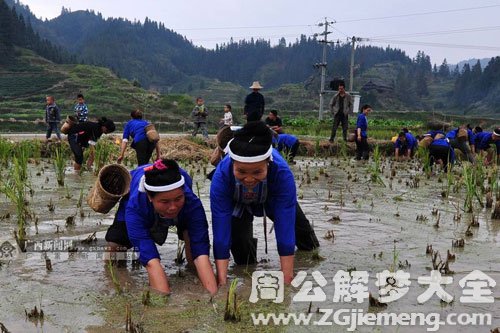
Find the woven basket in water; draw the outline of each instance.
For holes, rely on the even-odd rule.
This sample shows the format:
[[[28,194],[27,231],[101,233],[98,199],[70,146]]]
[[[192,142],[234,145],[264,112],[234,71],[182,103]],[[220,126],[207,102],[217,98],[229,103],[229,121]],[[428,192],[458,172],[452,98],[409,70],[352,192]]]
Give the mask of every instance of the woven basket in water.
[[[94,211],[105,214],[109,212],[116,204],[119,200],[129,192],[130,188],[131,177],[129,171],[121,165],[117,164],[112,164],[104,167],[100,170],[98,177],[94,185],[87,198],[87,203]]]

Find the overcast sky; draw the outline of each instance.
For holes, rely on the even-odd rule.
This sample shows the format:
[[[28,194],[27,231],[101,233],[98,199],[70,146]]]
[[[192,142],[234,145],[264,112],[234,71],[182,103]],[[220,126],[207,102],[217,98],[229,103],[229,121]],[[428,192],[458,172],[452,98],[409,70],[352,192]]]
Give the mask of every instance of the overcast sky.
[[[324,30],[316,25],[326,19],[337,22],[331,28],[330,40],[346,42],[347,37],[354,36],[369,39],[362,44],[385,47],[389,46],[402,49],[413,59],[419,49],[431,57],[431,62],[440,65],[445,57],[450,65],[471,58],[489,58],[500,55],[500,0],[419,0],[353,0],[345,1],[323,0],[300,1],[296,0],[254,0],[250,1],[226,0],[196,1],[192,0],[174,1],[148,0],[135,1],[127,0],[20,0],[28,6],[36,16],[50,19],[59,15],[63,6],[73,11],[91,9],[101,13],[105,17],[121,17],[143,21],[145,17],[164,23],[169,28],[185,36],[196,45],[212,48],[218,43],[228,42],[231,37],[235,40],[261,37],[274,43],[281,37],[285,37],[288,42],[292,42],[302,34],[309,36]]]

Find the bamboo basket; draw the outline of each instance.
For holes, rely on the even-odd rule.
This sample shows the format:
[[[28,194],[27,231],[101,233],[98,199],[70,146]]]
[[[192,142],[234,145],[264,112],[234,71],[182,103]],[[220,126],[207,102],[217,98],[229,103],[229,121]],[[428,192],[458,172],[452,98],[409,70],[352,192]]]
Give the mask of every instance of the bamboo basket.
[[[155,126],[154,124],[150,123],[145,128],[146,135],[149,141],[152,142],[157,142],[160,140],[159,133],[156,131]]]
[[[61,128],[61,133],[66,134],[68,134],[72,126],[78,123],[78,119],[74,116],[68,116],[65,121]]]
[[[430,136],[426,136],[417,144],[421,147],[428,148],[433,141],[433,138]]]
[[[121,165],[117,164],[111,164],[103,167],[100,171],[97,179],[87,198],[87,203],[94,211],[105,214],[111,210],[121,198],[129,193],[131,178],[129,171]]]

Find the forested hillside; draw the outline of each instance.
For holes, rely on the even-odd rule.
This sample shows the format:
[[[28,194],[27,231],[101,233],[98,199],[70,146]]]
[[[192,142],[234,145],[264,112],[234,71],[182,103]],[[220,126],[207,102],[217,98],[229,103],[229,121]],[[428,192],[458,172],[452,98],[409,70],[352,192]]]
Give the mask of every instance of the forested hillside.
[[[16,56],[14,46],[24,47],[32,50],[38,54],[57,63],[74,62],[76,57],[70,55],[62,47],[56,46],[46,39],[42,39],[33,29],[29,23],[27,23],[22,15],[18,15],[15,9],[10,7],[2,0],[0,2],[0,66],[7,66],[15,62]]]
[[[245,91],[252,81],[259,80],[265,87],[273,105],[296,111],[312,110],[318,107],[319,70],[312,65],[321,61],[322,45],[313,37],[304,36],[292,41],[282,39],[278,45],[272,45],[266,40],[252,40],[231,41],[217,46],[214,50],[195,46],[183,36],[168,28],[168,22],[160,23],[146,18],[143,22],[117,18],[105,18],[91,10],[72,12],[64,8],[59,16],[51,20],[38,20],[27,7],[13,0],[4,0],[20,13],[21,17],[12,10],[9,11],[8,25],[2,25],[3,35],[0,40],[10,50],[16,45],[30,49],[50,60],[57,62],[74,62],[107,67],[120,77],[133,81],[135,85],[164,93],[186,93],[192,95],[199,94],[216,103],[241,102]],[[356,47],[354,62],[355,66],[353,88],[362,95],[363,101],[371,103],[380,110],[418,110],[452,112],[464,114],[477,113],[500,114],[500,76],[498,72],[498,58],[491,59],[485,69],[479,64],[450,68],[446,60],[434,60],[439,66],[433,65],[428,55],[421,51],[412,59],[400,49],[388,47],[384,48],[361,44]],[[327,74],[328,80],[338,77],[345,79],[348,85],[351,49],[350,43],[335,43],[327,47]],[[5,35],[12,36],[10,43],[5,41]],[[230,94],[218,88],[225,87],[229,88]],[[290,98],[290,92],[294,93],[295,98]],[[46,39],[41,41],[37,34]],[[3,51],[12,56],[11,51]]]

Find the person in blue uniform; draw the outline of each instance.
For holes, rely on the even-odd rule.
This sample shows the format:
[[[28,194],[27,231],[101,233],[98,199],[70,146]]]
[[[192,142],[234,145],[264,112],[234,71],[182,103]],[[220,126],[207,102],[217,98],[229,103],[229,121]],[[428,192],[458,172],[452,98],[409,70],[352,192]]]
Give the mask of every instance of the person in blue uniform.
[[[448,138],[451,145],[454,149],[458,149],[464,154],[466,158],[469,162],[474,163],[476,158],[474,156],[475,152],[475,135],[472,130],[466,127],[460,127],[452,130],[446,133],[446,138]]]
[[[150,287],[158,292],[167,294],[171,292],[167,276],[160,261],[160,257],[156,244],[163,245],[166,239],[169,226],[176,226],[178,237],[185,241],[186,259],[195,266],[200,280],[205,289],[213,295],[218,291],[214,273],[209,258],[209,245],[208,225],[204,209],[200,200],[191,189],[192,181],[186,172],[180,168],[174,160],[157,160],[154,164],[142,166],[130,172],[132,177],[129,194],[121,200],[120,204],[113,223],[108,230],[105,238],[112,252],[121,246],[127,248],[134,247],[139,253],[139,261],[146,269],[148,274]]]
[[[395,156],[396,160],[403,158],[409,158],[414,155],[415,151],[417,148],[418,144],[416,139],[407,129],[403,129],[403,131],[399,133],[398,137],[394,144],[395,152]]]
[[[273,142],[276,148],[279,152],[283,151],[285,155],[288,162],[293,164],[295,163],[294,159],[297,153],[300,143],[297,137],[289,134],[279,134],[273,138]]]
[[[158,159],[160,156],[160,150],[157,142],[150,142],[146,135],[146,128],[149,124],[147,121],[143,120],[143,114],[141,110],[135,110],[131,112],[131,120],[127,122],[124,128],[123,136],[121,146],[121,151],[117,161],[119,164],[123,160],[129,138],[132,138],[132,142],[131,146],[136,152],[137,161],[139,166],[149,163],[153,152],[156,150],[156,155]]]
[[[230,140],[225,149],[227,154],[218,165],[212,179],[210,195],[213,229],[213,245],[218,281],[220,285],[226,284],[230,250],[236,264],[251,264],[257,261],[256,250],[257,239],[253,237],[253,216],[264,216],[264,233],[267,253],[267,217],[273,221],[278,253],[280,257],[281,269],[284,275],[285,283],[290,283],[293,277],[295,245],[299,250],[312,250],[320,245],[314,231],[298,205],[294,177],[288,165],[277,150],[272,148],[272,132],[262,121],[248,122],[244,127],[234,133],[234,138]]]
[[[496,156],[498,160],[500,152],[500,128],[496,128],[493,132],[484,131],[475,133],[475,145],[477,153],[484,152],[489,149],[491,144],[494,144],[496,147]],[[487,157],[486,163],[490,163],[493,159],[493,154],[488,154]]]
[[[355,140],[356,146],[356,160],[362,160],[360,159],[368,160],[369,156],[369,146],[367,140],[368,139],[367,132],[368,126],[368,122],[366,117],[372,110],[371,105],[365,104],[362,108],[361,112],[358,116],[356,126],[356,136]]]
[[[429,147],[430,165],[439,164],[443,165],[445,171],[447,171],[449,166],[454,164],[455,160],[455,155],[454,150],[449,142],[449,140],[441,136],[443,135],[438,135],[432,142]]]

